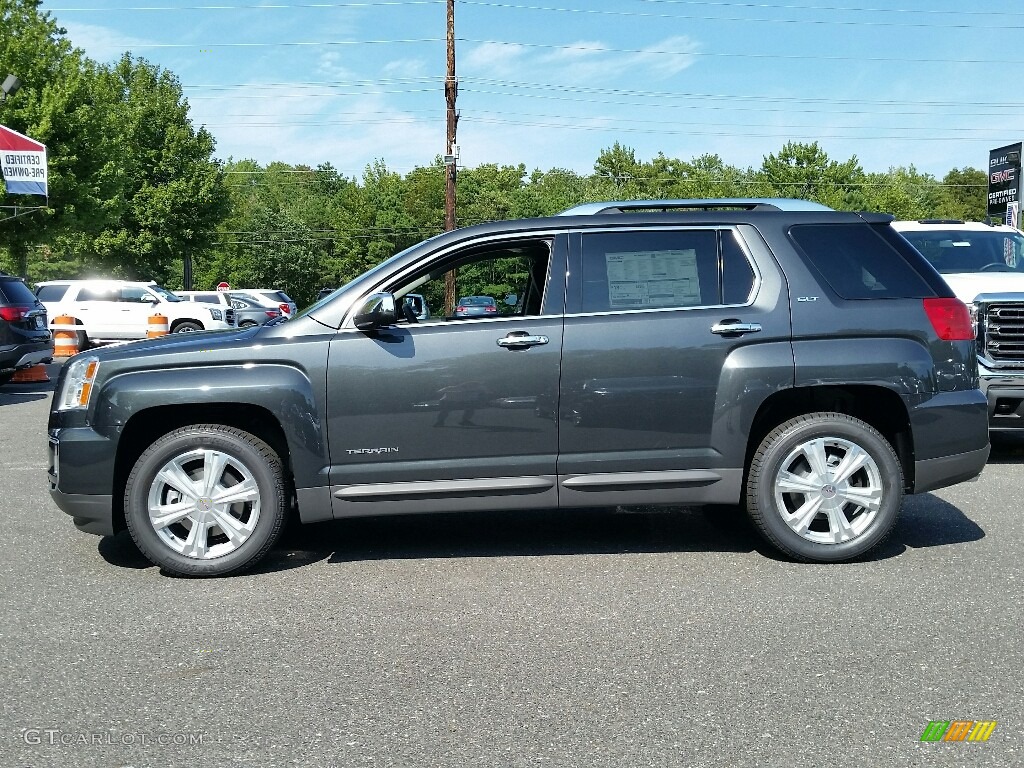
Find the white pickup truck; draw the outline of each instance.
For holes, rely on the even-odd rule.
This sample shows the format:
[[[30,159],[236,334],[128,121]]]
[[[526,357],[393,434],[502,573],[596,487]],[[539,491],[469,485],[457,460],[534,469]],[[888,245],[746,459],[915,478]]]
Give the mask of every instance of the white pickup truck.
[[[940,272],[958,298],[969,306],[977,327],[977,347],[981,389],[988,395],[990,431],[1024,433],[1024,234],[1012,226],[953,220],[894,221],[893,226]]]
[[[98,279],[45,281],[36,285],[36,296],[46,307],[51,326],[55,329],[54,319],[62,314],[75,318],[79,349],[85,349],[88,344],[96,344],[148,338],[150,316],[159,314],[168,318],[168,330],[174,333],[231,328],[232,324],[222,308],[184,300],[165,288],[153,283]]]

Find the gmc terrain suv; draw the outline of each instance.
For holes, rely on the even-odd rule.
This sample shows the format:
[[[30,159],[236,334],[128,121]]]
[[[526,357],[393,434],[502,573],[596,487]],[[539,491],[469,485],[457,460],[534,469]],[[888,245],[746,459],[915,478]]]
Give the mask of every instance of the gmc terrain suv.
[[[981,390],[987,395],[990,429],[996,432],[1013,432],[1024,430],[1024,235],[1014,227],[954,220],[894,221],[893,226],[939,271],[957,296],[970,306],[976,325]]]
[[[0,385],[7,383],[18,370],[51,361],[53,355],[54,342],[48,329],[46,311],[20,278],[0,272]]]
[[[891,228],[889,215],[834,212],[802,201],[632,201],[580,207],[556,217],[483,224],[443,234],[401,252],[284,324],[196,336],[175,336],[79,354],[64,366],[56,386],[49,424],[51,494],[82,530],[108,536],[126,527],[143,553],[170,573],[219,576],[251,566],[270,550],[291,510],[305,523],[368,515],[649,504],[744,504],[763,536],[791,558],[826,563],[865,554],[892,530],[904,494],[925,492],[979,475],[989,452],[986,399],[979,389],[972,318],[933,267]],[[456,320],[455,303],[461,296],[491,296],[497,311]],[[408,293],[423,295],[434,311],[426,321],[399,309]]]

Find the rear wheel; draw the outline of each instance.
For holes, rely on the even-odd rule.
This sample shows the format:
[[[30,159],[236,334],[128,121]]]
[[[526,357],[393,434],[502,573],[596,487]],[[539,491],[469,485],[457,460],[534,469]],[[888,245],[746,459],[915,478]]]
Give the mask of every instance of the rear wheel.
[[[286,513],[285,473],[280,458],[265,442],[241,430],[220,425],[196,425],[176,430],[157,439],[138,459],[128,479],[125,494],[126,521],[133,538],[146,557],[169,572],[186,576],[223,576],[252,567],[269,552],[281,533]]]
[[[199,331],[203,330],[203,326],[197,322],[193,321],[184,321],[174,326],[172,333],[182,333]]]
[[[13,378],[14,373],[13,371],[8,373],[0,373],[0,387],[9,382],[12,377]]]
[[[804,415],[786,422],[768,433],[755,453],[749,469],[746,495],[748,513],[764,537],[785,554],[804,561],[837,562],[858,556],[878,545],[893,529],[903,497],[903,475],[901,465],[890,443],[873,427],[846,414],[822,412]]]

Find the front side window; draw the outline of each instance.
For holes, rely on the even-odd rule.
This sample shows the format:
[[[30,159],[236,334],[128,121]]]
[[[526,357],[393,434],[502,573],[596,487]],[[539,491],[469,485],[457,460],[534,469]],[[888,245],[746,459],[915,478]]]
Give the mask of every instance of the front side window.
[[[591,233],[583,235],[583,267],[581,308],[583,312],[594,312],[693,307],[743,303],[747,302],[753,288],[755,273],[731,230],[697,229]]]
[[[135,287],[126,287],[121,290],[120,300],[124,302],[135,303],[147,303],[155,299],[149,292],[144,289]]]
[[[538,315],[542,313],[545,285],[553,246],[546,240],[480,245],[431,265],[430,272],[415,274],[388,288],[395,294],[400,322],[444,321]],[[446,287],[454,284],[454,293]]]

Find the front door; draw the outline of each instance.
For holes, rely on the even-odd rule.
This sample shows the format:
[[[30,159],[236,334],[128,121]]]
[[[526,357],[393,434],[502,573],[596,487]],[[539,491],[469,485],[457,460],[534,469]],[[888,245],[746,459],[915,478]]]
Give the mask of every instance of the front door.
[[[407,293],[430,308],[410,307],[395,326],[369,334],[344,326],[331,344],[328,377],[328,436],[331,454],[331,484],[336,516],[405,512],[421,512],[556,506],[555,474],[558,427],[556,414],[562,337],[565,259],[565,237],[552,236],[524,241],[494,242],[445,254],[382,289],[393,292],[400,307]],[[460,296],[491,297],[495,310],[465,316],[455,311]],[[445,295],[445,275],[455,272],[457,295]],[[545,291],[549,272],[559,276],[551,281],[559,290]]]

